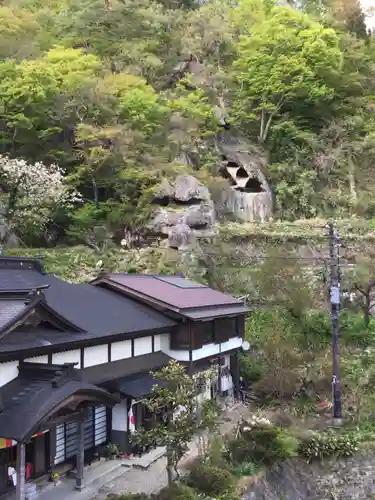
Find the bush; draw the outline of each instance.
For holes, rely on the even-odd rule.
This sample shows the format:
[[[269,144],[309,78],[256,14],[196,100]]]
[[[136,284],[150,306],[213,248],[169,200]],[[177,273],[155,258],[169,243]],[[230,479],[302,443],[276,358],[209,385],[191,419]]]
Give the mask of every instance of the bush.
[[[343,311],[340,317],[342,341],[349,345],[353,345],[365,348],[371,345],[373,345],[375,336],[375,321],[371,319],[368,328],[365,327],[363,320],[363,316],[360,314],[354,314],[348,311]]]
[[[232,473],[237,477],[250,476],[254,475],[258,472],[259,468],[259,467],[256,463],[252,462],[243,462],[233,468]]]
[[[312,347],[318,348],[327,345],[331,339],[331,321],[330,317],[326,312],[316,311],[310,311],[304,315],[301,320],[300,325],[303,335],[301,346],[307,348]]]
[[[277,462],[296,455],[298,448],[298,440],[286,430],[274,426],[265,419],[258,419],[254,416],[251,421],[243,423],[240,430],[242,438],[247,442],[249,449],[248,459],[257,463],[262,463],[267,465],[271,465]]]
[[[209,438],[206,456],[206,460],[213,466],[221,468],[225,468],[227,464],[225,454],[226,448],[222,436],[218,435],[214,435]]]
[[[229,470],[213,466],[207,463],[199,462],[193,466],[188,477],[188,485],[207,495],[215,497],[229,493],[233,491],[235,483],[234,478]]]
[[[253,457],[253,452],[249,445],[248,441],[242,437],[238,437],[227,442],[227,447],[228,457],[229,461],[236,465],[246,462],[252,461]]]
[[[265,364],[263,359],[258,355],[257,356],[245,354],[241,354],[239,358],[240,368],[240,374],[246,382],[250,385],[260,380],[264,373],[265,369]]]
[[[158,493],[158,494],[154,496],[154,500],[198,500],[199,496],[192,488],[186,485],[182,484],[176,484],[169,488],[165,488]]]
[[[320,459],[331,456],[341,456],[346,457],[355,454],[359,448],[359,437],[353,433],[341,434],[337,434],[332,431],[322,433],[314,433],[302,439],[299,448],[299,454],[305,457],[310,461],[316,459]]]

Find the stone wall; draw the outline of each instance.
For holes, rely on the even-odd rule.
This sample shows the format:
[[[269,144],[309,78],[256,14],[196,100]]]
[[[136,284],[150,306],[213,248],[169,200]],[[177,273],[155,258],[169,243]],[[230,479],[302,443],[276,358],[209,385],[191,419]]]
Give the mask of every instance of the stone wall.
[[[269,470],[253,484],[243,496],[242,500],[375,500],[375,453],[364,455],[360,455],[346,459],[327,460],[322,463],[307,464],[299,460],[290,460],[279,466],[275,466]]]

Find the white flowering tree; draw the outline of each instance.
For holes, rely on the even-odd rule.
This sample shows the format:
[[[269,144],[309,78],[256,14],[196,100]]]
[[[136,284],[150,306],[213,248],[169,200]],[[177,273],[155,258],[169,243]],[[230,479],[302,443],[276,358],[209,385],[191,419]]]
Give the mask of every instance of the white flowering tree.
[[[14,159],[0,155],[0,215],[4,228],[0,236],[0,246],[3,251],[9,240],[11,234],[23,225],[28,224],[40,229],[46,225],[57,208],[62,207],[67,207],[80,200],[80,195],[65,183],[63,170],[55,164],[48,165],[38,162],[33,164],[21,159]]]

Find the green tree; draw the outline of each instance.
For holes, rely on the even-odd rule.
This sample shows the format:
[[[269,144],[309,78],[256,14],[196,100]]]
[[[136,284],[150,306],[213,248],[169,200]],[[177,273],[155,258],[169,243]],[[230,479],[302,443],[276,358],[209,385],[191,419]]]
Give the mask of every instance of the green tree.
[[[4,251],[9,239],[11,232],[26,226],[32,226],[36,232],[44,228],[54,211],[60,206],[71,206],[80,199],[78,194],[71,189],[64,180],[63,173],[59,167],[53,164],[47,166],[41,163],[29,164],[21,159],[11,159],[5,156],[0,156],[0,183],[2,190],[0,199],[1,205],[1,215],[5,228],[0,240],[1,251]]]
[[[280,308],[288,311],[296,319],[301,319],[305,313],[312,307],[313,301],[313,294],[310,281],[308,275],[297,260],[291,255],[285,258],[285,254],[275,250],[269,253],[263,263],[256,269],[252,275],[252,281],[253,287],[257,292],[257,297],[260,302],[272,308]]]
[[[304,104],[313,108],[319,104],[330,102],[334,95],[333,81],[338,72],[342,62],[342,56],[339,46],[339,39],[334,30],[326,28],[312,21],[305,15],[287,8],[278,8],[272,11],[272,15],[253,27],[250,34],[243,36],[237,46],[238,56],[234,62],[232,72],[236,87],[234,94],[236,113],[245,125],[257,123],[257,136],[260,143],[266,142],[272,125],[275,119],[292,107],[296,102],[303,100]]]
[[[63,115],[67,113],[67,104],[79,90],[91,84],[100,70],[100,61],[93,55],[84,54],[82,50],[55,48],[39,59],[23,61],[19,64],[9,59],[0,64],[0,107],[1,139],[6,151],[33,159],[54,159],[62,154],[57,152],[54,148],[64,149],[70,139],[67,117],[62,115],[58,112],[59,108]],[[70,107],[69,115],[74,110],[76,121],[80,112],[79,107]]]
[[[135,440],[145,445],[151,445],[155,443],[166,447],[168,483],[171,487],[173,483],[173,471],[177,471],[178,464],[188,450],[188,446],[197,432],[214,427],[218,416],[211,406],[203,407],[200,418],[196,419],[197,395],[197,387],[195,381],[186,372],[184,367],[176,361],[170,361],[168,365],[160,370],[153,373],[154,377],[163,381],[163,385],[155,385],[151,395],[144,403],[153,414],[160,415],[165,410],[165,418],[160,422],[155,421],[150,430],[141,430],[135,436]]]
[[[375,259],[373,255],[367,255],[356,259],[356,263],[354,268],[347,277],[349,284],[349,288],[357,294],[357,304],[363,313],[363,317],[365,328],[369,327],[372,310],[375,304]]]

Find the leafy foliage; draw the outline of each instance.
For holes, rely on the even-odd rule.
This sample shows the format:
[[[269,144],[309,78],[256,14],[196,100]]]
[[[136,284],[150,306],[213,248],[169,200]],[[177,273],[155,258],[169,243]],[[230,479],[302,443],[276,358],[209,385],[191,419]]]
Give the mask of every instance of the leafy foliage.
[[[357,436],[354,434],[339,434],[332,432],[326,432],[324,433],[315,433],[303,439],[300,444],[299,453],[310,461],[332,456],[337,456],[346,457],[355,454],[359,449],[358,444],[359,444]]]
[[[226,0],[213,0],[209,2],[145,0],[53,0],[46,4],[37,0],[5,0],[0,7],[0,153],[29,162],[59,165],[73,189],[81,193],[85,206],[61,209],[53,217],[53,224],[60,229],[52,240],[49,234],[37,235],[36,241],[85,243],[103,251],[111,240],[118,241],[119,232],[141,234],[153,211],[151,203],[154,191],[163,178],[173,178],[180,171],[194,173],[221,191],[222,185],[216,179],[222,162],[215,147],[219,115],[224,117],[234,133],[238,131],[253,144],[260,142],[269,161],[267,175],[275,196],[277,216],[290,220],[332,215],[374,217],[372,162],[375,150],[374,89],[374,41],[366,32],[363,13],[357,0],[343,2],[334,0],[297,2],[294,8],[266,0],[239,0],[235,7]],[[31,229],[20,227],[16,231],[32,243]],[[181,158],[188,158],[188,165],[181,165]]]
[[[188,477],[188,483],[199,491],[207,495],[215,497],[220,495],[224,495],[234,490],[234,479],[230,471],[228,470],[213,466],[213,465],[201,462],[199,462],[193,466]]]
[[[197,389],[194,379],[187,374],[184,367],[176,361],[170,361],[167,366],[154,373],[154,377],[163,381],[163,387],[155,384],[151,396],[144,402],[148,409],[155,415],[161,415],[164,410],[165,414],[163,419],[155,420],[149,430],[142,429],[135,434],[133,438],[135,442],[139,442],[143,446],[152,445],[156,443],[161,446],[165,446],[167,451],[167,461],[168,483],[171,488],[173,480],[173,470],[178,473],[177,467],[180,461],[188,450],[188,446],[195,434],[199,431],[211,430],[215,425],[215,415],[218,421],[218,407],[215,413],[211,404],[205,412],[205,406],[201,410],[201,418],[197,418]]]
[[[251,420],[241,423],[239,431],[239,437],[242,441],[242,447],[246,442],[248,449],[247,458],[251,461],[262,464],[271,465],[276,462],[290,457],[295,455],[298,447],[298,440],[290,434],[287,430],[274,426],[266,418],[261,418],[253,417]],[[235,445],[232,444],[232,451]]]

